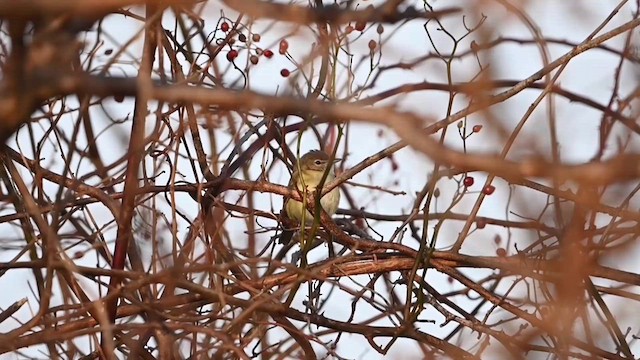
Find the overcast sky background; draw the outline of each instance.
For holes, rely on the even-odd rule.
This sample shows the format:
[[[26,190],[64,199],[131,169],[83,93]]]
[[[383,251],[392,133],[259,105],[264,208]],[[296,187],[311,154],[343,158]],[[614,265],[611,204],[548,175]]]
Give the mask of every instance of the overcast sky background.
[[[395,171],[390,160],[384,160],[352,179],[356,182],[405,192],[405,195],[393,195],[361,188],[352,190],[357,203],[370,212],[394,215],[407,214],[432,169],[432,164],[426,157],[408,148],[397,153],[393,159],[401,166]],[[544,37],[580,43],[611,13],[618,1],[570,1],[538,0],[534,1],[512,1],[514,5],[523,8]],[[309,53],[312,40],[307,30],[263,20],[254,22],[254,31],[262,33],[261,46],[270,47],[276,54],[272,60],[262,61],[250,71],[250,89],[269,94],[286,94],[291,92],[291,80],[279,76],[281,68],[295,69],[293,65],[277,53],[277,43],[287,33],[292,57],[300,61]],[[600,114],[581,105],[557,97],[555,102],[562,161],[578,163],[588,161],[597,149]],[[596,49],[583,53],[569,63],[558,83],[564,88],[606,105],[613,85],[613,75],[619,61],[615,55]],[[469,126],[484,123],[484,130],[466,140],[469,151],[500,152],[505,141],[496,130],[500,126],[510,133],[540,92],[533,90],[526,90],[514,98],[492,108],[491,124],[479,116],[468,117]],[[480,55],[483,65],[489,67],[494,79],[518,80],[530,76],[543,66],[538,48],[533,44],[506,43]],[[460,5],[471,24],[478,20],[476,5],[487,18],[482,32],[490,38],[505,37],[532,39],[531,34],[523,23],[498,3],[489,1],[436,1],[432,4],[437,8]],[[546,204],[546,199],[533,191],[513,188],[499,179],[494,182],[497,191],[483,202],[479,215],[514,220],[523,220],[515,215],[535,217]],[[386,25],[382,38],[385,42],[379,66],[413,60],[433,51],[420,20],[398,26]],[[394,134],[385,128],[361,123],[353,123],[348,138],[343,139],[341,150],[348,144],[348,154],[340,167],[347,168],[399,140]],[[522,249],[536,239],[529,233],[488,226],[471,234],[463,249],[464,253],[494,255],[498,246],[494,242],[496,235],[501,237],[512,254],[515,245]],[[444,67],[435,59],[409,70],[391,70],[382,75],[375,88],[362,94],[361,98],[404,84],[425,81],[446,83]],[[422,115],[426,125],[445,116],[448,93],[428,91],[399,96],[379,105],[397,105],[401,111],[410,111]],[[548,155],[549,144],[546,102],[534,112],[518,141],[522,143],[508,156],[514,159],[538,153]],[[379,40],[374,24],[361,33],[353,32],[351,48],[354,64],[364,61],[354,74],[355,85],[363,84],[368,74],[369,39]],[[29,285],[30,271],[16,271],[0,278],[0,288],[6,289],[5,296],[0,297],[0,308],[5,308],[22,297],[33,299]],[[342,357],[359,359],[383,359],[362,337],[345,335],[337,350]],[[106,120],[102,127],[112,135],[102,139],[109,150],[104,162],[114,161],[125,153],[130,122],[106,128]],[[119,16],[110,16],[102,27],[120,45],[136,37],[140,29],[139,23]],[[326,316],[339,320],[349,319],[351,298],[339,292],[324,311]],[[105,111],[97,117],[131,118],[134,100],[122,102],[106,101]],[[421,329],[441,338],[453,330],[453,324],[440,328],[443,318],[429,308],[420,318],[435,320],[434,324],[423,324]],[[469,81],[479,70],[474,58],[452,63],[456,81]],[[447,248],[455,240],[464,222],[449,221],[438,239],[437,248]],[[457,186],[454,181],[444,178],[438,184],[442,194],[433,211],[443,211]],[[412,341],[398,340],[387,356],[407,359],[407,354],[421,355]],[[282,199],[264,194],[257,196],[259,210],[280,212]],[[203,12],[206,27],[213,32],[221,10],[217,2],[212,2]],[[598,35],[629,20],[635,5],[629,2]],[[233,84],[242,77],[229,65],[224,56],[219,56],[219,65],[224,71],[224,84]],[[430,270],[428,281],[443,292],[457,288],[438,273]],[[200,207],[187,195],[180,195],[179,209],[194,218]],[[632,324],[635,306],[622,308],[611,307],[618,319],[630,319],[628,325],[621,320],[621,328]],[[387,239],[396,229],[398,223],[371,222],[371,226]],[[447,29],[459,35],[464,33],[461,16],[451,16],[444,21]],[[616,267],[624,267],[628,271],[638,271],[633,251],[625,258],[616,258]],[[471,191],[453,211],[465,214],[476,200],[477,192]],[[570,46],[549,44],[549,58],[551,62],[571,50]],[[301,153],[320,147],[310,133],[303,133]],[[290,177],[286,168],[282,165],[269,180],[285,185]],[[620,88],[629,90],[637,81],[637,68],[624,67],[629,81]],[[431,27],[440,51],[451,52],[450,42]],[[453,126],[450,130],[446,144],[459,148],[463,145]],[[244,224],[239,219],[230,236],[240,239],[246,238]],[[460,49],[469,49],[472,41],[483,43],[478,33],[459,43]],[[606,46],[621,49],[624,39],[624,34],[607,42]],[[136,75],[135,64],[117,66],[123,74]],[[338,77],[338,90],[345,96],[347,73]],[[26,319],[38,309],[36,302],[31,312],[25,308],[17,313],[17,318]],[[0,333],[17,327],[17,321],[9,320],[0,325]],[[226,144],[231,137],[223,131],[217,131],[217,144]],[[321,247],[312,254],[311,259],[326,258],[326,248]],[[52,153],[51,170],[59,170],[62,160]],[[468,105],[468,99],[460,96],[455,104],[456,111]],[[369,317],[369,309],[359,308],[355,321]],[[369,278],[364,276],[340,280],[345,284],[355,281],[366,283]],[[17,253],[5,250],[0,256],[0,261],[8,261]],[[486,175],[478,173],[474,190],[479,191]],[[134,59],[140,44],[136,40],[129,51]],[[84,258],[77,263],[95,267],[95,260]],[[475,335],[466,334],[465,341],[469,345],[477,342]],[[259,175],[259,153],[254,164],[255,176]],[[466,273],[478,280],[488,273]],[[223,9],[228,18],[236,18],[235,12]],[[258,236],[265,244],[271,234],[262,234]],[[237,62],[246,61],[246,52],[241,52]],[[179,237],[185,237],[185,224],[181,224]],[[15,230],[7,226],[6,233],[20,236]],[[237,194],[227,195],[226,201],[234,202]],[[163,185],[167,178],[160,176],[156,182]],[[397,291],[402,294],[407,288],[399,286]],[[303,309],[300,296],[297,307]],[[261,225],[272,226],[266,219]],[[12,354],[2,358],[19,358]],[[78,163],[81,174],[84,164]],[[363,5],[380,3],[367,1]],[[289,119],[289,124],[299,119]],[[509,208],[505,206],[510,196]]]

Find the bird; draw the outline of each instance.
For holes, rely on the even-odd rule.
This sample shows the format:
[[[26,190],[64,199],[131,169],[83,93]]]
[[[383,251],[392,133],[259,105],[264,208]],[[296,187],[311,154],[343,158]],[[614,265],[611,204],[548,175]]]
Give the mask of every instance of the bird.
[[[326,177],[323,186],[335,179],[335,175],[334,164],[342,159],[332,159],[326,152],[319,150],[311,150],[301,157],[295,167],[288,185],[290,189],[298,190],[307,203],[307,194],[315,194],[316,189],[326,173]],[[285,207],[287,214],[291,220],[299,224],[312,225],[315,217],[302,202],[290,198],[286,200]],[[336,187],[322,197],[320,201],[321,206],[330,217],[336,213],[340,199],[340,190]]]

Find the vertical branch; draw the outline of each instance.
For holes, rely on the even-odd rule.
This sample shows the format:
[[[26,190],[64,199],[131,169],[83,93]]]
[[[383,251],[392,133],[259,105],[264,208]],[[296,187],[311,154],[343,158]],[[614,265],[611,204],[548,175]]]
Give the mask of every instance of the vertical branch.
[[[123,270],[126,260],[127,253],[132,239],[132,221],[134,213],[139,185],[138,175],[145,148],[145,119],[148,112],[147,107],[148,93],[151,86],[151,78],[152,66],[154,62],[157,43],[156,36],[156,26],[160,24],[162,9],[155,6],[148,5],[146,11],[147,22],[144,37],[142,60],[137,80],[139,85],[139,92],[136,99],[127,159],[127,167],[125,175],[124,194],[118,220],[118,228],[113,259],[112,270]],[[106,304],[109,319],[112,324],[115,320],[117,309],[117,297],[110,297]],[[119,276],[112,276],[109,285],[109,295],[120,288],[122,280]],[[105,330],[102,337],[103,347],[106,337],[111,338]]]

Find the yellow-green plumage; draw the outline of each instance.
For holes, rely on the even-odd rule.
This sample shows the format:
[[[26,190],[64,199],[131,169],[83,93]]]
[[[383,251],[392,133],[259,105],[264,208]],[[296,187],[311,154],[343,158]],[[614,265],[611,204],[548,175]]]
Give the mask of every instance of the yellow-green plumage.
[[[315,194],[315,190],[328,168],[328,173],[324,184],[327,184],[335,178],[335,174],[332,163],[339,159],[330,160],[327,154],[318,150],[313,150],[302,156],[295,168],[290,182],[288,187],[298,189],[304,197],[305,195],[305,187],[308,194]],[[303,203],[292,199],[288,199],[285,206],[288,215],[291,219],[301,223],[304,216],[304,222],[308,225],[313,223],[314,217],[308,210],[304,213],[305,207]],[[336,212],[339,204],[340,196],[339,188],[335,188],[320,199],[321,207],[331,216]]]

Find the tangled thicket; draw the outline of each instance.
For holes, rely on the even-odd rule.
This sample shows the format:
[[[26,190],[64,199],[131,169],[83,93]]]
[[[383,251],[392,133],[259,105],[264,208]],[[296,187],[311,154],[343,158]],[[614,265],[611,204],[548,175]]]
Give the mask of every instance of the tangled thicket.
[[[603,2],[593,11],[587,1],[555,6],[566,22],[567,35],[547,36],[531,3],[507,0],[445,2],[404,0],[274,3],[261,0],[84,0],[0,0],[1,31],[0,138],[6,145],[1,153],[0,353],[29,358],[352,358],[373,356],[439,358],[583,358],[632,359],[639,356],[637,310],[639,269],[633,255],[638,249],[640,156],[638,148],[636,28],[640,25],[638,2]],[[324,188],[340,188],[343,198],[337,217],[320,216],[320,224],[297,236],[310,241],[281,243],[282,228],[296,226],[280,216],[283,198],[301,196],[284,186],[299,154],[318,147],[342,159],[337,178]],[[569,28],[579,18],[583,27]]]

